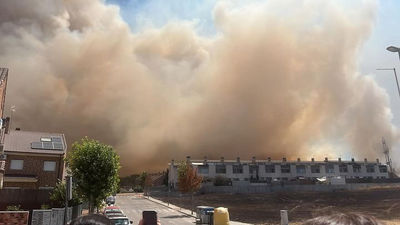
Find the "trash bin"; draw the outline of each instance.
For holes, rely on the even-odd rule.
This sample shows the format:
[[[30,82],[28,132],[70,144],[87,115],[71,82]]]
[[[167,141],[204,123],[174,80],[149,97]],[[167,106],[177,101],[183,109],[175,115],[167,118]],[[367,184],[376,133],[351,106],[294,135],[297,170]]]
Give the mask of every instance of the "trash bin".
[[[214,221],[214,225],[228,225],[230,224],[229,215],[228,209],[223,207],[219,207],[214,209],[214,213],[213,217]]]
[[[211,219],[210,218],[210,212],[213,212],[214,208],[213,207],[205,206],[197,206],[196,209],[196,223],[201,224],[210,224]]]

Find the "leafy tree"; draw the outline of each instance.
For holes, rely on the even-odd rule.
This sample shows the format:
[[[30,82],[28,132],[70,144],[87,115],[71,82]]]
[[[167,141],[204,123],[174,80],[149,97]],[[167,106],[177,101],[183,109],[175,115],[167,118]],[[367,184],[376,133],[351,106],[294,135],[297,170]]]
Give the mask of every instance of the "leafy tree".
[[[94,207],[100,207],[105,198],[110,195],[117,192],[119,180],[118,172],[120,168],[119,157],[115,152],[111,146],[103,144],[96,140],[85,137],[79,142],[75,142],[72,146],[72,152],[67,156],[67,161],[71,175],[74,177],[76,188],[81,197],[89,202],[89,212],[94,213]]]
[[[167,186],[167,188],[169,184],[168,180],[169,174],[169,169],[167,169],[164,174],[163,185]]]
[[[153,183],[152,183],[153,181],[151,176],[150,175],[146,175],[144,183],[144,189],[145,195],[149,195],[149,190],[151,187]]]
[[[192,208],[193,210],[193,194],[200,189],[202,181],[202,177],[198,175],[197,171],[190,163],[186,162],[182,162],[178,167],[178,186],[179,190],[183,193],[190,193],[191,197],[191,202]]]
[[[139,176],[139,177],[136,178],[136,184],[142,187],[143,190],[144,188],[147,175],[147,173],[146,172],[142,172]]]
[[[66,184],[66,183],[62,181],[59,181],[50,194],[50,199],[54,207],[65,207]],[[80,199],[78,194],[76,188],[73,188],[73,193],[72,199],[68,201],[68,206],[74,206],[78,205],[82,203],[81,199]]]

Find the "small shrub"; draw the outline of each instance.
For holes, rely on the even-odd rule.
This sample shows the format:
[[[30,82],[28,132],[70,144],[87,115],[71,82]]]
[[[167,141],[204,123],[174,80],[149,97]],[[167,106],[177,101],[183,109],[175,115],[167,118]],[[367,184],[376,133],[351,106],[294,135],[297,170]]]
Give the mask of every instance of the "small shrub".
[[[41,207],[41,209],[50,209],[51,208],[50,205],[44,204],[42,204]]]
[[[6,211],[20,211],[21,206],[19,205],[11,205],[6,207]]]

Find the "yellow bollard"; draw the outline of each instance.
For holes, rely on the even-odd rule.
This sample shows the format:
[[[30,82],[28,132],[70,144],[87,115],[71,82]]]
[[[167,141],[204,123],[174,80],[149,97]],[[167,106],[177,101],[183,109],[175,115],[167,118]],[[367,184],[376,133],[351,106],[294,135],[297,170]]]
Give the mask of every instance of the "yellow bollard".
[[[230,224],[229,215],[228,209],[223,207],[219,207],[214,209],[214,225],[228,225]]]

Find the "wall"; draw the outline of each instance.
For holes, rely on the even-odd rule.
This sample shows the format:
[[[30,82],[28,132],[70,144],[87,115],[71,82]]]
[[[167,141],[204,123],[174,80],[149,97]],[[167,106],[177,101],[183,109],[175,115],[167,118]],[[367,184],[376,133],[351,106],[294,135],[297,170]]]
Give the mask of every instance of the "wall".
[[[62,171],[63,165],[62,156],[58,155],[54,156],[35,156],[34,154],[24,155],[15,155],[11,153],[7,153],[6,166],[6,170],[5,175],[33,175],[38,178],[38,182],[31,184],[27,185],[14,183],[9,183],[5,182],[3,187],[16,187],[27,188],[36,188],[49,186],[50,187],[54,187],[59,179],[62,179]],[[23,170],[10,170],[10,164],[11,160],[24,160],[23,166]],[[55,161],[56,163],[55,171],[43,171],[44,161]]]
[[[201,188],[201,192],[206,193],[265,193],[269,192],[292,191],[294,192],[299,191],[328,192],[338,190],[358,190],[371,188],[378,187],[395,187],[400,188],[400,183],[389,183],[391,184],[385,183],[380,184],[364,183],[358,183],[356,184],[334,185],[283,185],[285,186],[277,185],[265,185],[260,184],[254,185],[252,184],[248,185],[226,186],[204,186]]]
[[[50,204],[50,201],[49,196],[51,191],[49,190],[37,190],[21,189],[17,190],[5,189],[1,189],[0,192],[0,210],[5,210],[7,206],[12,205],[21,205],[21,209],[27,210],[40,208],[42,204]]]
[[[28,225],[29,212],[27,211],[0,211],[0,225]]]

